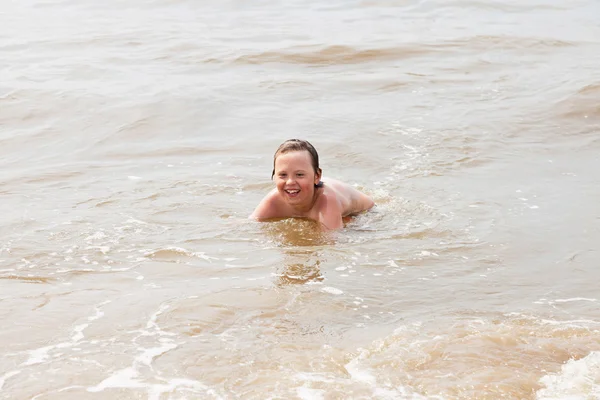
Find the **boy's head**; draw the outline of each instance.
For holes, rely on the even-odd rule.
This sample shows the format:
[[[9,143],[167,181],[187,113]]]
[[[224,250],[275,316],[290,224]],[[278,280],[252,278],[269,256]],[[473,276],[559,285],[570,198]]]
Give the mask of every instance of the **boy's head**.
[[[274,155],[274,166],[272,174],[272,180],[275,173],[275,164],[276,160],[279,155],[295,151],[306,151],[310,154],[311,162],[314,172],[320,177],[322,173],[321,169],[319,167],[319,159],[318,154],[316,150],[308,141],[297,139],[289,139],[282,143],[277,150]]]

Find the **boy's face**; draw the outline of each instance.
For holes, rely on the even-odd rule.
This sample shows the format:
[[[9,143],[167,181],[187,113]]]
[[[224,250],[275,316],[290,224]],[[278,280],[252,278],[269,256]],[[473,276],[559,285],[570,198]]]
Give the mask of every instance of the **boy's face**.
[[[298,205],[311,204],[313,199],[314,191],[314,186],[320,181],[320,174],[314,171],[310,154],[308,151],[294,151],[281,154],[275,159],[275,173],[274,177],[277,189],[280,195],[291,205]]]

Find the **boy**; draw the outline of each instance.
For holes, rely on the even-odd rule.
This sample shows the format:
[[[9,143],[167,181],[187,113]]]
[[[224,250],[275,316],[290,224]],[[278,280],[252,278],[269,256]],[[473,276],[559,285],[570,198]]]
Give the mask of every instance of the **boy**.
[[[274,155],[274,166],[272,177],[275,181],[276,187],[259,204],[250,217],[259,220],[274,218],[301,217],[306,218],[320,222],[327,229],[338,229],[343,227],[343,217],[370,209],[375,204],[371,198],[348,185],[342,182],[332,179],[321,181],[322,171],[319,167],[318,154],[314,147],[307,141],[295,139],[290,139],[281,144]]]

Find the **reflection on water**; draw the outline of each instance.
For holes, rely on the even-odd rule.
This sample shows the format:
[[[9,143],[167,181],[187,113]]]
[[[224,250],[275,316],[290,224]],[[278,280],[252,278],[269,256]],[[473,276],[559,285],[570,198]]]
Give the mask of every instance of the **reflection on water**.
[[[277,277],[276,284],[281,286],[285,285],[304,284],[311,282],[322,282],[324,278],[321,271],[321,266],[324,249],[335,244],[335,232],[324,231],[318,222],[300,218],[289,218],[263,223],[262,229],[270,240],[283,250],[283,262],[276,272]]]
[[[335,244],[335,232],[322,230],[319,223],[314,221],[302,218],[287,218],[285,219],[275,219],[269,222],[263,222],[263,230],[269,239],[278,246],[289,247],[320,246],[332,245]]]
[[[277,285],[304,284],[311,282],[322,282],[324,278],[321,271],[321,256],[318,250],[286,250],[284,256],[284,262],[282,268],[278,272],[278,276]]]

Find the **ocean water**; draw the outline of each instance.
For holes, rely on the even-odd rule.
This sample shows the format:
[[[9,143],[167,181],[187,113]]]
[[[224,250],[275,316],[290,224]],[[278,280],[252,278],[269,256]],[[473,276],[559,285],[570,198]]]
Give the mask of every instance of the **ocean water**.
[[[600,3],[592,0],[555,1],[377,0],[214,2],[185,0],[121,1],[24,0],[0,5],[0,315],[0,399],[536,399],[600,399],[600,246]],[[374,197],[378,207],[351,220],[339,232],[325,233],[309,221],[254,222],[246,218],[271,187],[272,154],[283,140],[294,137],[310,140],[319,152],[324,175],[348,182]]]

